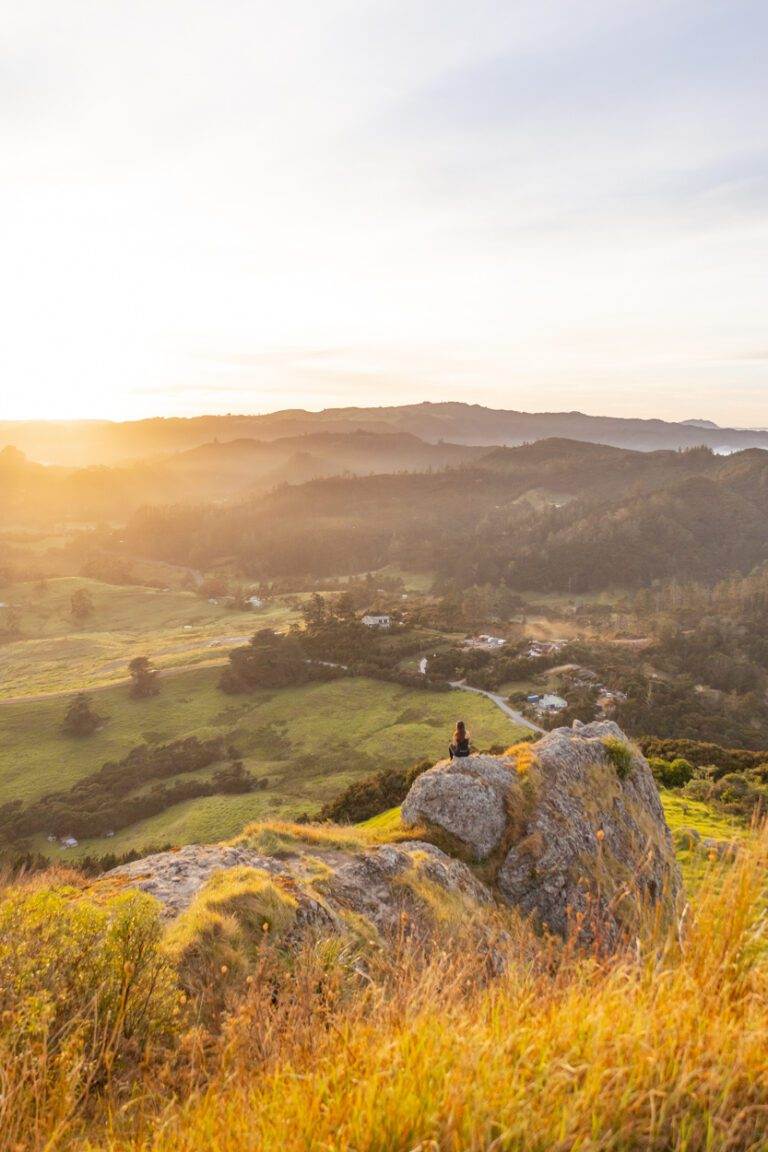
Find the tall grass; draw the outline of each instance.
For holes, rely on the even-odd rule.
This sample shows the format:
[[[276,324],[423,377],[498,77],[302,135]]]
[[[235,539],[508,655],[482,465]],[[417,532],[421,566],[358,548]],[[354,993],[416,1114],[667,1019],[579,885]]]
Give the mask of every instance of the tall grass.
[[[763,832],[731,865],[715,864],[681,927],[666,940],[637,942],[631,951],[608,960],[536,938],[525,926],[491,917],[484,947],[462,935],[462,926],[431,948],[404,931],[389,949],[374,952],[363,961],[337,940],[309,944],[288,968],[269,947],[257,954],[246,993],[230,1003],[214,1031],[202,1032],[191,1009],[173,1055],[139,1070],[128,1103],[112,1087],[93,1091],[86,1106],[55,1139],[73,1146],[139,1152],[297,1152],[309,1149],[339,1152],[432,1152],[623,1150],[757,1152],[768,1145],[768,980],[764,904],[768,840]],[[500,953],[507,962],[503,975],[492,974]],[[42,1135],[28,1146],[46,1148]]]

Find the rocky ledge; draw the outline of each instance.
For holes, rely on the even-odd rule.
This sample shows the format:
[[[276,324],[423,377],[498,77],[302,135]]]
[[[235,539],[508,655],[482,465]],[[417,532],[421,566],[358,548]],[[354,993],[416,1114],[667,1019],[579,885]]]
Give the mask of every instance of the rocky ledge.
[[[682,886],[671,837],[648,763],[614,723],[602,722],[553,730],[535,743],[515,746],[502,756],[479,755],[439,763],[416,779],[402,808],[402,823],[420,838],[370,847],[357,831],[330,826],[254,826],[231,844],[196,846],[157,854],[113,870],[100,883],[140,888],[159,900],[168,919],[191,917],[201,900],[222,913],[236,905],[280,908],[282,920],[292,931],[308,925],[343,934],[353,924],[379,936],[392,935],[406,921],[412,931],[429,931],[447,920],[470,922],[497,902],[513,906],[546,930],[607,949],[638,935],[649,921],[673,923]]]
[[[440,763],[416,779],[402,808],[403,824],[441,831],[460,844],[472,860],[485,864],[485,873],[499,897],[561,936],[575,931],[582,939],[613,948],[623,936],[638,934],[648,919],[672,921],[678,906],[682,883],[672,841],[649,765],[614,722],[580,723],[571,728],[557,728],[536,742],[511,749],[504,758],[481,755]]]

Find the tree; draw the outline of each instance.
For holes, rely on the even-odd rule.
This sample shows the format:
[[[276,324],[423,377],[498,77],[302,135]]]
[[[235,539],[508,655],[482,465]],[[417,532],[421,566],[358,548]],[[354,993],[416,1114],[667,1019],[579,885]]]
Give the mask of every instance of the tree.
[[[73,619],[79,622],[85,620],[93,613],[94,607],[92,597],[86,589],[80,588],[72,594],[70,602],[70,609]]]
[[[225,691],[236,692],[258,687],[285,687],[304,683],[314,678],[318,678],[317,673],[321,669],[314,669],[305,657],[299,640],[293,636],[285,636],[268,629],[262,629],[255,633],[248,645],[233,650],[229,656],[230,663],[222,675],[220,685]]]
[[[149,657],[139,656],[131,660],[128,667],[131,679],[130,695],[137,700],[157,695],[160,691],[158,671],[152,666]]]
[[[249,792],[262,785],[252,774],[248,772],[241,760],[232,760],[230,764],[217,770],[213,775],[213,784],[216,792],[227,794],[240,794]]]
[[[104,718],[93,709],[90,696],[86,693],[78,693],[69,704],[66,710],[62,726],[62,730],[65,734],[79,737],[91,735],[100,727]]]

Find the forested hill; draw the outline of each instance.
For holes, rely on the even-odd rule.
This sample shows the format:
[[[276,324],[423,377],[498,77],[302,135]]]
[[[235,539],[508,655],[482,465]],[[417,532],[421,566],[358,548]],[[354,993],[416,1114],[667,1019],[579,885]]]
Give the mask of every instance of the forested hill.
[[[266,440],[326,433],[374,432],[407,433],[436,444],[440,440],[469,445],[516,445],[545,438],[562,437],[647,451],[706,445],[721,453],[752,447],[768,448],[768,431],[719,428],[706,422],[675,422],[594,416],[578,412],[541,413],[490,409],[480,405],[446,402],[374,408],[336,408],[315,412],[288,410],[261,415],[229,415],[147,420],[119,423],[100,421],[46,422],[0,422],[0,445],[14,445],[36,461],[65,465],[108,464],[190,449],[215,440],[255,439]]]
[[[441,472],[337,478],[283,488],[261,498],[222,508],[147,508],[133,516],[123,537],[129,547],[169,560],[203,566],[223,557],[234,559],[250,576],[259,577],[363,571],[389,562],[428,567],[462,584],[505,582],[516,588],[587,590],[618,584],[639,588],[652,580],[674,576],[709,581],[748,571],[768,557],[768,452],[753,450],[722,458],[706,450],[646,454],[559,440],[511,449],[494,450],[473,464]]]
[[[314,478],[345,474],[364,475],[376,472],[441,469],[481,458],[487,448],[427,442],[407,433],[329,432],[267,440],[242,439],[209,443],[170,455],[111,466],[74,467],[36,463],[15,447],[0,448],[0,523],[53,523],[70,518],[78,520],[123,519],[143,504],[200,503],[238,498],[268,490],[284,483],[298,484]]]

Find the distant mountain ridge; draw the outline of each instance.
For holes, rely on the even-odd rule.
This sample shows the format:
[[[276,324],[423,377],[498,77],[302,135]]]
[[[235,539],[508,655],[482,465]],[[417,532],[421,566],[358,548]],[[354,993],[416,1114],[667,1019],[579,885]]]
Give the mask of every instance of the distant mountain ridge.
[[[408,434],[433,444],[443,441],[469,446],[513,446],[545,438],[565,438],[646,451],[707,446],[721,454],[752,447],[768,448],[768,431],[719,427],[703,420],[679,422],[586,415],[578,411],[543,413],[498,409],[459,402],[422,403],[375,408],[329,408],[316,413],[296,408],[260,415],[221,415],[186,418],[158,418],[120,423],[101,421],[45,422],[0,422],[0,445],[14,445],[35,461],[73,466],[134,461],[192,449],[215,440],[273,440],[321,434],[377,433]]]

